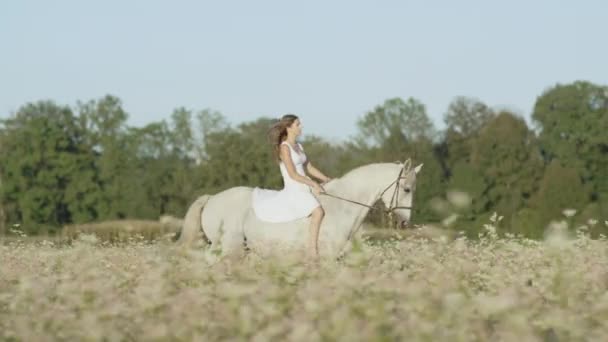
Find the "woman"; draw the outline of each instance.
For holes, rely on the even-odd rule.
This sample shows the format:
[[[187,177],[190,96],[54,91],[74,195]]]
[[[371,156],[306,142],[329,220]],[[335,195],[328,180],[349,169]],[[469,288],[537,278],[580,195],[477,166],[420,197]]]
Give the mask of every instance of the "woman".
[[[269,129],[269,136],[275,159],[279,165],[281,174],[283,178],[284,187],[281,191],[257,188],[253,190],[252,204],[254,211],[260,220],[271,222],[285,222],[311,216],[310,226],[309,251],[312,258],[318,258],[318,238],[320,225],[325,214],[321,204],[312,192],[314,192],[317,196],[325,191],[323,187],[306,175],[306,171],[312,176],[325,183],[332,180],[314,167],[305,154],[301,144],[297,143],[296,139],[301,135],[302,131],[301,123],[298,117],[292,114],[286,114]]]

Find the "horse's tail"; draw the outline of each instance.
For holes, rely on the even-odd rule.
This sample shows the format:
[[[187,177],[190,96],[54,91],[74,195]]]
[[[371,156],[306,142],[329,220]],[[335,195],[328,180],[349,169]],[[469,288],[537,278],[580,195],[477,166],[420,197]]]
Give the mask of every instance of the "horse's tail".
[[[202,232],[204,240],[208,240],[201,226],[202,225],[201,221],[202,211],[204,207],[208,201],[211,197],[211,195],[202,195],[190,206],[185,216],[181,232],[179,238],[178,243],[185,247],[189,247],[197,236],[198,232]]]

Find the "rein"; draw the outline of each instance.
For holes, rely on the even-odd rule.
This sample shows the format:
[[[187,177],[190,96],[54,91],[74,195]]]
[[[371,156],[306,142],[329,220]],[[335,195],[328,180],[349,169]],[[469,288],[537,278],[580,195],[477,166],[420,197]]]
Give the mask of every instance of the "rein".
[[[392,214],[393,211],[397,209],[412,209],[412,206],[393,206],[393,203],[398,204],[399,186],[398,182],[402,179],[408,178],[402,175],[406,169],[406,164],[408,172],[410,168],[411,162],[409,158],[401,169],[397,179],[392,182],[380,193],[380,197],[396,183],[395,189],[391,198],[391,201],[388,209],[384,210],[384,213],[388,214]],[[372,206],[356,201],[338,196],[324,192],[320,194],[338,199],[362,206],[369,208],[371,210],[379,210],[379,208]]]

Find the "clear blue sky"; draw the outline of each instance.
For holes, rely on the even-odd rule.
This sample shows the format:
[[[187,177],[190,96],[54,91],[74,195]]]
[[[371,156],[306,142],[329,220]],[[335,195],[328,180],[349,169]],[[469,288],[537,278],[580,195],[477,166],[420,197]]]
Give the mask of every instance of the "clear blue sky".
[[[29,0],[5,0],[0,6],[0,116],[5,117],[28,101],[50,99],[69,105],[110,94],[120,97],[130,115],[130,124],[138,126],[169,117],[173,109],[180,106],[196,110],[210,108],[220,111],[233,123],[292,112],[302,116],[304,132],[339,139],[355,134],[357,118],[389,97],[414,97],[425,103],[429,114],[439,128],[443,126],[443,115],[450,101],[457,95],[473,96],[492,106],[507,107],[528,118],[537,95],[549,86],[581,79],[608,85],[608,0],[559,1],[555,0],[469,1],[241,1]]]

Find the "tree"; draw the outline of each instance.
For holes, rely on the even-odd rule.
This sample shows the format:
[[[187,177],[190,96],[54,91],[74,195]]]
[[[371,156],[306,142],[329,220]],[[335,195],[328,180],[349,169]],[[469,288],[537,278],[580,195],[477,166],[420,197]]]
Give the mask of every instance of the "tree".
[[[171,128],[171,145],[175,153],[179,156],[185,158],[195,158],[195,144],[196,144],[194,131],[192,129],[192,112],[181,107],[173,111],[171,118],[172,127]]]
[[[586,187],[590,189],[594,200],[603,199],[608,201],[608,133],[608,87],[596,85],[588,82],[578,81],[573,83],[564,85],[559,84],[547,90],[537,99],[532,117],[540,130],[539,139],[544,155],[548,162],[554,159],[559,159],[563,164],[576,169]]]
[[[90,155],[78,144],[85,138],[70,108],[59,106],[50,101],[41,101],[23,106],[10,118],[2,121],[2,128],[0,157],[2,161],[0,173],[4,176],[1,190],[2,202],[8,205],[7,219],[13,223],[21,223],[26,231],[35,232],[42,227],[55,227],[71,221],[73,216],[85,215],[84,212],[93,211],[86,199],[76,208],[71,201],[70,193],[77,189],[87,188],[91,186],[79,177],[78,171],[86,169]]]
[[[436,133],[432,123],[427,114],[425,106],[420,102],[413,98],[409,98],[406,102],[399,98],[393,98],[385,101],[383,105],[376,106],[373,110],[369,112],[362,118],[357,121],[359,132],[357,139],[360,144],[384,145],[389,139],[404,139],[408,141],[414,141],[423,138],[431,140],[435,138]]]
[[[484,182],[484,191],[477,204],[477,211],[496,211],[500,214],[505,216],[504,225],[509,226],[512,217],[518,210],[526,205],[529,199],[536,191],[543,166],[543,162],[536,146],[536,140],[533,132],[529,130],[524,120],[508,112],[501,112],[481,130],[473,145],[471,157],[471,164]]]
[[[1,235],[5,234],[6,230],[6,221],[5,204],[3,198],[3,197],[0,192],[0,235]],[[3,177],[1,173],[0,174],[0,188],[1,190],[3,186],[2,181]],[[0,152],[0,156],[4,153]],[[0,150],[2,148],[1,144],[0,146]]]
[[[589,197],[588,193],[584,187],[578,172],[574,167],[564,166],[558,159],[553,159],[547,167],[542,178],[538,192],[533,200],[533,207],[538,210],[541,220],[543,224],[540,228],[544,227],[549,221],[563,218],[562,213],[566,209],[575,209],[579,212],[586,207]]]
[[[272,123],[272,119],[262,118],[255,121],[243,123],[235,128],[230,127],[219,131],[214,131],[207,134],[207,142],[206,149],[207,159],[203,165],[203,171],[208,180],[206,191],[213,193],[232,186],[254,186],[278,188],[282,185],[281,177],[272,155],[272,149],[266,138],[267,131]]]
[[[129,203],[124,207],[126,216],[155,219],[167,211],[172,194],[177,192],[173,185],[173,178],[180,168],[180,160],[177,156],[180,150],[173,148],[171,132],[166,121],[151,123],[141,128],[130,128],[128,135],[134,150],[132,158],[131,173],[122,176],[130,181],[132,185],[132,191],[128,196]]]
[[[319,136],[313,135],[309,135],[304,138],[302,142],[306,152],[306,154],[309,158],[316,166],[330,177],[337,177],[351,169],[349,168],[345,168],[344,161],[345,148],[339,144],[332,143]]]
[[[227,130],[231,128],[226,119],[220,112],[206,109],[197,113],[196,117],[198,122],[198,134],[196,134],[198,143],[197,151],[198,157],[197,159],[199,162],[208,158],[207,151],[207,146],[211,143],[210,136],[215,133]]]
[[[457,133],[462,136],[470,136],[478,132],[486,124],[496,117],[494,111],[485,104],[475,99],[465,97],[457,97],[451,102],[445,115],[444,120],[447,126],[447,130]]]
[[[444,120],[447,126],[444,137],[442,149],[443,157],[445,161],[445,167],[449,170],[458,164],[469,163],[473,143],[481,129],[496,117],[496,114],[485,104],[477,100],[464,97],[456,97],[450,104],[447,111],[444,116]]]
[[[99,219],[109,219],[124,218],[128,217],[129,207],[134,203],[129,199],[136,189],[136,184],[132,182],[129,176],[135,177],[135,162],[133,158],[136,148],[134,142],[128,134],[128,128],[126,124],[128,115],[122,108],[121,100],[113,96],[108,95],[98,100],[92,100],[86,103],[79,103],[78,108],[80,120],[87,133],[86,143],[96,154],[94,169],[96,173],[95,177],[99,186],[102,197],[98,202],[97,210]]]

